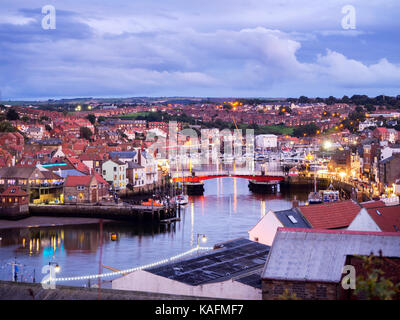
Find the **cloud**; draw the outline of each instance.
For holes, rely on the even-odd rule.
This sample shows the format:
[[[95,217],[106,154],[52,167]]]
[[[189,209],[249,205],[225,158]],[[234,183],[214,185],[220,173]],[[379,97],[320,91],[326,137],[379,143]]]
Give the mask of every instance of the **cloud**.
[[[391,37],[380,37],[384,28],[398,24],[398,19],[384,19],[378,27],[370,15],[373,11],[382,12],[390,6],[390,16],[400,13],[400,6],[391,0],[380,6],[355,0],[360,28],[354,31],[342,30],[340,26],[342,1],[327,0],[324,6],[307,6],[303,0],[290,0],[269,4],[258,1],[205,1],[198,3],[176,0],[162,2],[146,1],[124,2],[117,0],[111,3],[94,0],[91,4],[71,0],[57,4],[57,30],[41,30],[41,7],[16,8],[9,0],[8,5],[14,8],[11,21],[0,14],[0,88],[5,98],[82,96],[123,96],[146,95],[252,96],[337,95],[356,93],[380,94],[383,88],[388,95],[399,89],[400,59],[381,49],[390,44],[392,49],[398,47]],[[367,45],[372,41],[382,47]],[[361,54],[360,46],[369,49]]]

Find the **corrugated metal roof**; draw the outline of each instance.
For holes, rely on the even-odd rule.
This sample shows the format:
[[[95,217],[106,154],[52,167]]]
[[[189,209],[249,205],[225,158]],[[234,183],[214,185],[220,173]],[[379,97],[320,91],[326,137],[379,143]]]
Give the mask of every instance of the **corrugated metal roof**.
[[[345,263],[346,255],[368,255],[372,252],[377,256],[381,249],[383,255],[389,257],[400,257],[400,234],[392,233],[366,232],[360,232],[337,230],[296,229],[284,228],[279,228],[270,251],[265,267],[261,278],[270,279],[293,280],[305,281],[340,282],[343,267]]]

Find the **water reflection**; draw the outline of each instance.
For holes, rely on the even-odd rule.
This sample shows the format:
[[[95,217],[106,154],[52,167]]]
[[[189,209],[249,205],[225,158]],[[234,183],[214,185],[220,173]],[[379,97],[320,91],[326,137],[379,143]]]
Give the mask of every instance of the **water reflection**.
[[[283,210],[291,207],[291,202],[295,194],[300,203],[304,203],[307,198],[308,191],[263,195],[249,193],[247,180],[238,178],[217,178],[219,179],[205,181],[205,195],[189,197],[189,203],[181,212],[181,221],[174,226],[169,228],[160,226],[140,226],[124,223],[104,223],[102,235],[100,235],[100,224],[51,227],[8,229],[0,229],[0,279],[11,280],[11,268],[7,263],[14,260],[14,256],[24,267],[21,276],[24,281],[32,281],[35,274],[38,281],[43,277],[40,273],[42,266],[53,260],[60,264],[62,270],[60,276],[74,276],[98,273],[100,260],[99,250],[101,236],[103,250],[101,263],[118,269],[123,269],[154,262],[185,251],[195,246],[197,233],[206,234],[208,241],[206,245],[210,246],[218,242],[240,237],[248,237],[247,231],[251,229],[268,210]],[[65,284],[72,285],[83,285],[88,283],[76,282]]]

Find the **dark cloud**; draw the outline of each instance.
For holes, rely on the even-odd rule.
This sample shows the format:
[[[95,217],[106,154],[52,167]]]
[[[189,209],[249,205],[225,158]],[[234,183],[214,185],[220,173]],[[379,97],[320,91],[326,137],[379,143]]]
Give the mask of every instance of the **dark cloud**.
[[[33,7],[30,1],[17,1],[5,0],[4,7],[11,13],[0,17],[0,88],[5,98],[79,96],[185,95],[222,96],[291,96],[304,94],[314,96],[350,94],[354,93],[379,94],[395,94],[400,82],[400,64],[398,34],[400,5],[393,0],[385,2],[354,0],[359,24],[355,32],[349,33],[340,28],[341,11],[344,1],[326,0],[323,5],[318,1],[292,0],[276,3],[255,0],[237,1],[219,0],[198,2],[178,0],[152,1],[148,0],[107,2],[98,0],[86,1],[73,0],[56,2],[57,16],[57,30],[43,30],[41,26],[43,15],[40,7]],[[388,18],[380,20],[374,18],[389,10]]]

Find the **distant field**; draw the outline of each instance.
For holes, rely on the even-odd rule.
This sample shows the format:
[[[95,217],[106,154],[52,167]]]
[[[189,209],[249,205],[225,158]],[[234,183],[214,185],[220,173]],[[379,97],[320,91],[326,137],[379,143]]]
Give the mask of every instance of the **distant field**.
[[[135,112],[127,114],[119,116],[118,117],[118,118],[123,119],[135,119],[140,116],[145,116],[143,117],[150,116],[148,115],[152,113],[153,112]]]

